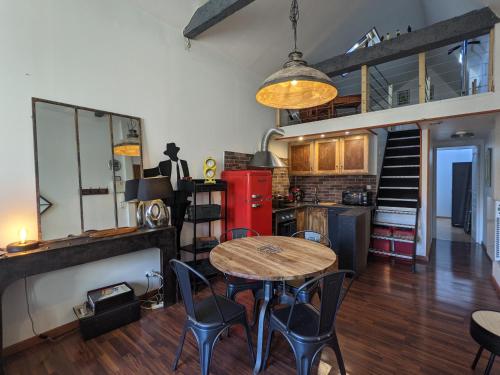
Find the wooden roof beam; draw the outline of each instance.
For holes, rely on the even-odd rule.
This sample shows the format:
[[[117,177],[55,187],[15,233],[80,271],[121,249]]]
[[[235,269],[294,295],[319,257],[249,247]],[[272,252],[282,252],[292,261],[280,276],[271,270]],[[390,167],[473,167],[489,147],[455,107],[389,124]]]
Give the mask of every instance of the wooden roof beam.
[[[349,54],[340,55],[323,61],[313,66],[331,77],[359,69],[364,65],[375,65],[417,54],[475,37],[488,33],[500,20],[488,6],[432,25],[382,42],[371,47],[359,49]]]
[[[189,23],[184,29],[183,34],[186,38],[193,39],[205,31],[254,1],[255,0],[210,0],[196,10]]]

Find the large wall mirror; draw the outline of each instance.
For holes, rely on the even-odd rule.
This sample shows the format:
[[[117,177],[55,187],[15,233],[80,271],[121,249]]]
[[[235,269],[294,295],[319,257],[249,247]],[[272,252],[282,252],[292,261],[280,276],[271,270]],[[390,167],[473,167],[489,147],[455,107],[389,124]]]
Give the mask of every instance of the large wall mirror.
[[[136,204],[124,202],[124,192],[125,180],[142,177],[142,155],[141,122],[140,118],[34,98],[32,103],[33,107],[33,115],[37,180],[39,235],[40,240],[48,240],[61,238],[89,231],[136,225]]]

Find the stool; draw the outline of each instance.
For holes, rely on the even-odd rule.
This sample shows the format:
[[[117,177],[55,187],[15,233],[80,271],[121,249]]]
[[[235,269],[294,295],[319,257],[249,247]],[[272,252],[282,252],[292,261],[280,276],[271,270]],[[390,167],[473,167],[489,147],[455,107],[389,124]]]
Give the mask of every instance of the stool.
[[[475,369],[483,351],[484,348],[491,353],[487,366],[484,373],[486,375],[490,374],[496,355],[500,355],[500,312],[485,310],[479,310],[471,313],[470,328],[470,333],[473,338],[480,346],[472,365],[472,369]]]

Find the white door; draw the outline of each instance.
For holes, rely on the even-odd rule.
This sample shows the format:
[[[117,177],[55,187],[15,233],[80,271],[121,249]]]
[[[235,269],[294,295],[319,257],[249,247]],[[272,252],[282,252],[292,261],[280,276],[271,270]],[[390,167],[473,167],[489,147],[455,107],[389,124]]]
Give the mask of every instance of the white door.
[[[477,242],[477,233],[478,211],[479,188],[480,158],[479,151],[478,147],[474,147],[473,150],[472,157],[471,196],[471,238],[473,242]]]

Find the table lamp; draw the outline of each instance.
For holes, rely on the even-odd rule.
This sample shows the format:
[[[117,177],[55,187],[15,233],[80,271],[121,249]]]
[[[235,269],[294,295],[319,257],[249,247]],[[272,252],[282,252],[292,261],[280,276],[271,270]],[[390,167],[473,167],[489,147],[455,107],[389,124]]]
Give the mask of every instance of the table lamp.
[[[138,184],[137,199],[144,203],[144,220],[146,225],[150,228],[155,228],[168,225],[169,221],[169,214],[167,208],[162,200],[173,196],[173,188],[169,177],[162,177],[145,178],[140,180]]]
[[[125,181],[125,194],[124,201],[135,204],[136,206],[136,216],[137,226],[142,227],[144,224],[144,208],[142,203],[138,200],[137,196],[139,183],[140,179],[133,179]]]
[[[32,240],[27,240],[27,232],[25,228],[23,227],[20,231],[19,233],[20,241],[8,244],[6,248],[8,253],[13,253],[26,251],[33,250],[38,248],[40,244],[40,241]]]

